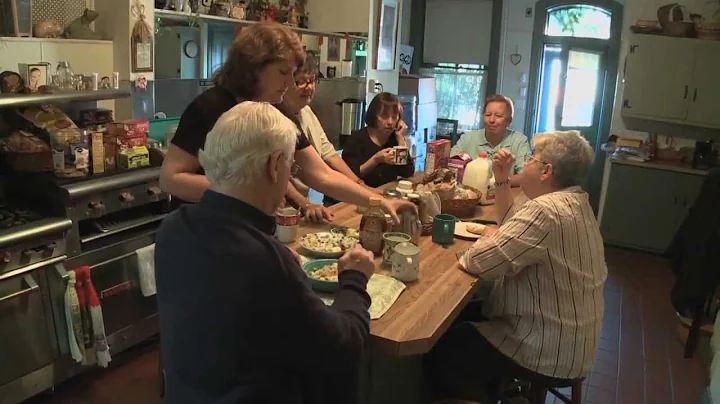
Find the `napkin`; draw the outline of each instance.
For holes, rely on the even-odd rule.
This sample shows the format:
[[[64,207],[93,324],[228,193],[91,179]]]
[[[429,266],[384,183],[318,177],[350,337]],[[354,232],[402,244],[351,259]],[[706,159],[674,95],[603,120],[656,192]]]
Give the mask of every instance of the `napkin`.
[[[371,305],[368,311],[372,320],[378,319],[388,311],[395,302],[406,287],[404,283],[389,276],[378,274],[374,274],[370,279],[367,285],[367,291],[371,298]],[[320,295],[321,299],[328,305],[332,304],[334,300],[334,296],[324,295]]]

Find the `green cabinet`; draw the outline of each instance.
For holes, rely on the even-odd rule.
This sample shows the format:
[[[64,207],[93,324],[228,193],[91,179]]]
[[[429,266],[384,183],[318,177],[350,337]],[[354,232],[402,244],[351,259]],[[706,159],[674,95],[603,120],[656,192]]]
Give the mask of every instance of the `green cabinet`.
[[[669,245],[676,231],[682,223],[700,191],[704,176],[674,172],[665,170],[612,163],[608,183],[600,229],[606,244],[621,246],[656,252],[664,252]]]
[[[633,34],[630,38],[630,50],[625,62],[621,116],[654,120],[712,128],[720,128],[720,82],[716,73],[720,68],[720,42],[685,38],[649,35]]]

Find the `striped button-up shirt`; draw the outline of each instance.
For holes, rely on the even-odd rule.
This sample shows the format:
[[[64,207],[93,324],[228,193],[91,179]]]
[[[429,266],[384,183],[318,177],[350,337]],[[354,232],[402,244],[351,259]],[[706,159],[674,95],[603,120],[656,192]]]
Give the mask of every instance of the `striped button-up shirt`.
[[[484,279],[495,279],[496,283],[482,310],[490,321],[477,324],[479,331],[504,354],[527,369],[547,376],[566,379],[579,377],[588,373],[593,362],[604,310],[603,287],[607,275],[602,238],[586,193],[578,187],[571,188],[543,195],[521,205],[517,200],[496,232],[490,237],[482,238],[460,259],[460,263],[467,271]]]

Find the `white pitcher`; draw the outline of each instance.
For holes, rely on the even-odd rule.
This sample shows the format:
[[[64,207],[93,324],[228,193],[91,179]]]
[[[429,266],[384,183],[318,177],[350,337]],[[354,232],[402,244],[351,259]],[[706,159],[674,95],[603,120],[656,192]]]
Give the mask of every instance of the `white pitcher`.
[[[417,280],[419,275],[420,248],[415,245],[407,242],[398,244],[395,248],[392,257],[392,276],[397,279],[404,282],[411,282]]]

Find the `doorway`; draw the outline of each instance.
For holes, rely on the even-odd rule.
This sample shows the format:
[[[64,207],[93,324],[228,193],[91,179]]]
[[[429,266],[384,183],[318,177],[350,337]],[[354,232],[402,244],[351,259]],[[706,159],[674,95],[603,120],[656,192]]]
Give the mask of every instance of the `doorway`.
[[[588,141],[595,152],[595,160],[585,188],[589,194],[592,206],[597,212],[605,157],[600,147],[609,136],[617,77],[622,17],[622,5],[612,0],[580,1],[542,0],[536,3],[536,16],[534,28],[529,95],[530,112],[527,116],[526,126],[532,134],[551,131],[578,130]]]

